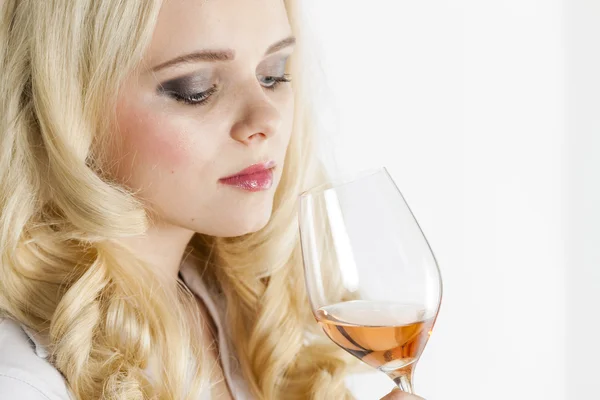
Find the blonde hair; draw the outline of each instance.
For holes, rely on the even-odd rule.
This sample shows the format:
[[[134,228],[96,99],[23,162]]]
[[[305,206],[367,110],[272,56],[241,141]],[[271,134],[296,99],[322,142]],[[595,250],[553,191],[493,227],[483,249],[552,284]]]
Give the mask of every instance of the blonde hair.
[[[190,332],[187,311],[195,306],[191,293],[174,279],[172,287],[159,283],[158,274],[118,243],[119,238],[144,234],[149,223],[146,211],[134,194],[110,180],[103,169],[102,156],[94,151],[99,140],[109,137],[118,91],[125,77],[138,66],[151,38],[162,1],[6,0],[0,3],[0,223],[0,312],[49,337],[50,362],[63,374],[75,398],[137,399],[156,398],[165,399],[196,398],[209,379],[199,338]],[[305,89],[301,81],[301,52],[293,57],[291,66],[296,98],[295,125],[270,223],[259,232],[232,239],[217,238],[196,234],[190,243],[193,254],[201,260],[207,280],[211,280],[227,299],[227,313],[235,347],[245,377],[255,397],[262,399],[348,398],[349,393],[342,382],[349,363],[348,356],[326,339],[316,327],[308,306],[304,289],[295,214],[296,196],[319,178],[319,167],[314,159]],[[300,34],[295,2],[285,1],[296,36]],[[143,372],[158,357],[161,366],[153,377]]]

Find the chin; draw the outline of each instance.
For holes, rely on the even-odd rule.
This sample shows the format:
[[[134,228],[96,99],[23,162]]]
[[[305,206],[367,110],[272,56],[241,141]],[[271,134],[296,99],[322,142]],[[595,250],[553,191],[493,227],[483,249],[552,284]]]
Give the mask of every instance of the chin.
[[[249,223],[242,226],[238,226],[231,230],[228,235],[223,236],[226,237],[236,237],[245,235],[257,232],[264,228],[269,222],[269,217],[259,221],[254,221],[254,223]]]
[[[264,228],[268,223],[271,217],[272,210],[272,206],[270,203],[269,206],[262,207],[258,210],[247,211],[241,210],[236,210],[239,212],[233,212],[217,217],[213,220],[212,229],[206,229],[206,226],[198,229],[194,229],[195,231],[218,237],[237,237],[256,232]]]
[[[220,236],[223,237],[237,237],[256,232],[264,228],[268,223],[270,219],[270,215],[267,216],[259,219],[260,218],[245,219],[239,220],[225,228]]]

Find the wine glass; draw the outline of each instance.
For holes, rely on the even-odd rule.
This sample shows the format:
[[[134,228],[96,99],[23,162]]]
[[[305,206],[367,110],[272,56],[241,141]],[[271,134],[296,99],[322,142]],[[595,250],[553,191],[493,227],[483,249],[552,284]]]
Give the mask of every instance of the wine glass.
[[[441,302],[442,294],[441,275],[434,255],[424,235],[404,198],[386,169],[362,173],[348,180],[324,184],[301,194],[299,201],[299,222],[306,286],[314,316],[330,339],[345,350],[367,364],[385,373],[405,392],[413,393],[412,380],[414,368],[431,334]]]

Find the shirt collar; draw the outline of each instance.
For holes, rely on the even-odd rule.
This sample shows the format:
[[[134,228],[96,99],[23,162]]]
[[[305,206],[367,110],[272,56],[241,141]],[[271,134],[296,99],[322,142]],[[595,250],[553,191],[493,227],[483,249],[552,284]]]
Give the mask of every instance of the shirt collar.
[[[34,345],[34,348],[36,355],[42,358],[48,358],[48,339],[43,335],[36,333],[28,327],[23,324],[20,324],[22,329],[27,335],[31,341]]]

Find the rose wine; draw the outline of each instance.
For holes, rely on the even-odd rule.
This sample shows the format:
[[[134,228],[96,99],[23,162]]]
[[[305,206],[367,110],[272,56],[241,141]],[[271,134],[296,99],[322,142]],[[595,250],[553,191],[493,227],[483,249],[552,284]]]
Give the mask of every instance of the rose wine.
[[[418,306],[385,302],[356,300],[344,302],[320,308],[316,313],[316,317],[327,335],[339,346],[366,363],[384,372],[391,372],[408,366],[418,359],[428,339],[435,320],[423,308]]]

